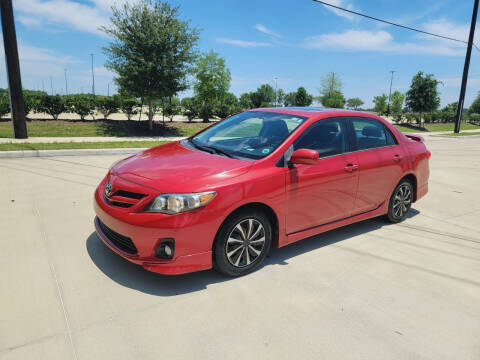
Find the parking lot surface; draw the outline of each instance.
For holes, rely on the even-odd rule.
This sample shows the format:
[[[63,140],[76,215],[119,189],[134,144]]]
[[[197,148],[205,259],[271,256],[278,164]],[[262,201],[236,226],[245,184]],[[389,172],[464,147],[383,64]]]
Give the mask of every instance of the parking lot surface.
[[[81,156],[0,160],[0,222],[2,250],[0,257],[0,359],[397,359],[480,359],[480,150],[480,136],[460,138],[428,138],[427,145],[432,152],[430,193],[414,205],[409,218],[402,224],[390,225],[377,218],[333,231],[273,251],[260,270],[242,278],[230,279],[209,271],[173,277],[150,273],[116,255],[100,242],[94,232],[92,202],[95,187],[118,156]]]

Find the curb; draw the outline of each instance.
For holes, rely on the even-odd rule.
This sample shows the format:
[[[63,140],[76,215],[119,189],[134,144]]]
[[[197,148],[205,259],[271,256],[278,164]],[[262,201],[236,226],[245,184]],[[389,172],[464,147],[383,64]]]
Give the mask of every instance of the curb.
[[[148,149],[149,148],[113,148],[111,149],[74,149],[52,150],[32,150],[10,151],[0,151],[0,158],[21,158],[44,157],[67,156],[78,156],[101,155],[111,155],[134,154],[141,151]]]

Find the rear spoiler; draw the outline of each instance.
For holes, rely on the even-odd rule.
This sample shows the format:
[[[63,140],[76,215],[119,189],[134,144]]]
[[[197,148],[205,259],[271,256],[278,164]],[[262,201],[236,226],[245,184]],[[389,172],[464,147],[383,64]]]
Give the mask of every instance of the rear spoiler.
[[[424,138],[423,137],[419,135],[409,134],[404,134],[406,137],[412,140],[422,143],[424,142]]]

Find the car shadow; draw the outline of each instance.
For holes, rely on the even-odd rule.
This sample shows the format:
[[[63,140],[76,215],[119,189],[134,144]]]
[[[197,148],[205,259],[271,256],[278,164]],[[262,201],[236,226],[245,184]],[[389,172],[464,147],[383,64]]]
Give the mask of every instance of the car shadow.
[[[156,296],[173,296],[203,290],[209,285],[226,281],[235,281],[235,278],[228,278],[212,270],[203,271],[189,274],[170,276],[153,273],[145,270],[142,267],[129,262],[113,252],[99,239],[94,231],[87,239],[86,244],[87,251],[94,264],[107,276],[114,281],[123,286]],[[376,230],[384,226],[390,226],[387,222],[380,218],[374,218],[326,232],[303,240],[278,249],[273,249],[267,257],[262,267],[273,265],[288,265],[287,260],[313,250],[322,248],[350,238]],[[411,208],[408,218],[415,216],[420,212]]]

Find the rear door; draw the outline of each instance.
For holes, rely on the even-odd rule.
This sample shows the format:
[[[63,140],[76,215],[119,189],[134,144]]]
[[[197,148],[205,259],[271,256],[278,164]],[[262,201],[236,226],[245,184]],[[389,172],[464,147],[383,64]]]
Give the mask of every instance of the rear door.
[[[407,169],[408,165],[405,152],[388,128],[378,120],[372,118],[360,117],[350,117],[349,124],[351,138],[358,161],[359,168],[358,189],[353,214],[358,214],[376,209],[386,201],[388,201],[396,183]]]
[[[302,148],[315,150],[319,152],[319,161],[314,165],[296,165],[287,171],[286,188],[286,223],[287,233],[290,234],[311,228],[351,216],[354,207],[357,185],[356,154],[348,153],[349,149],[348,133],[345,118],[332,118],[318,121],[310,126],[295,142],[293,146],[295,150]]]

